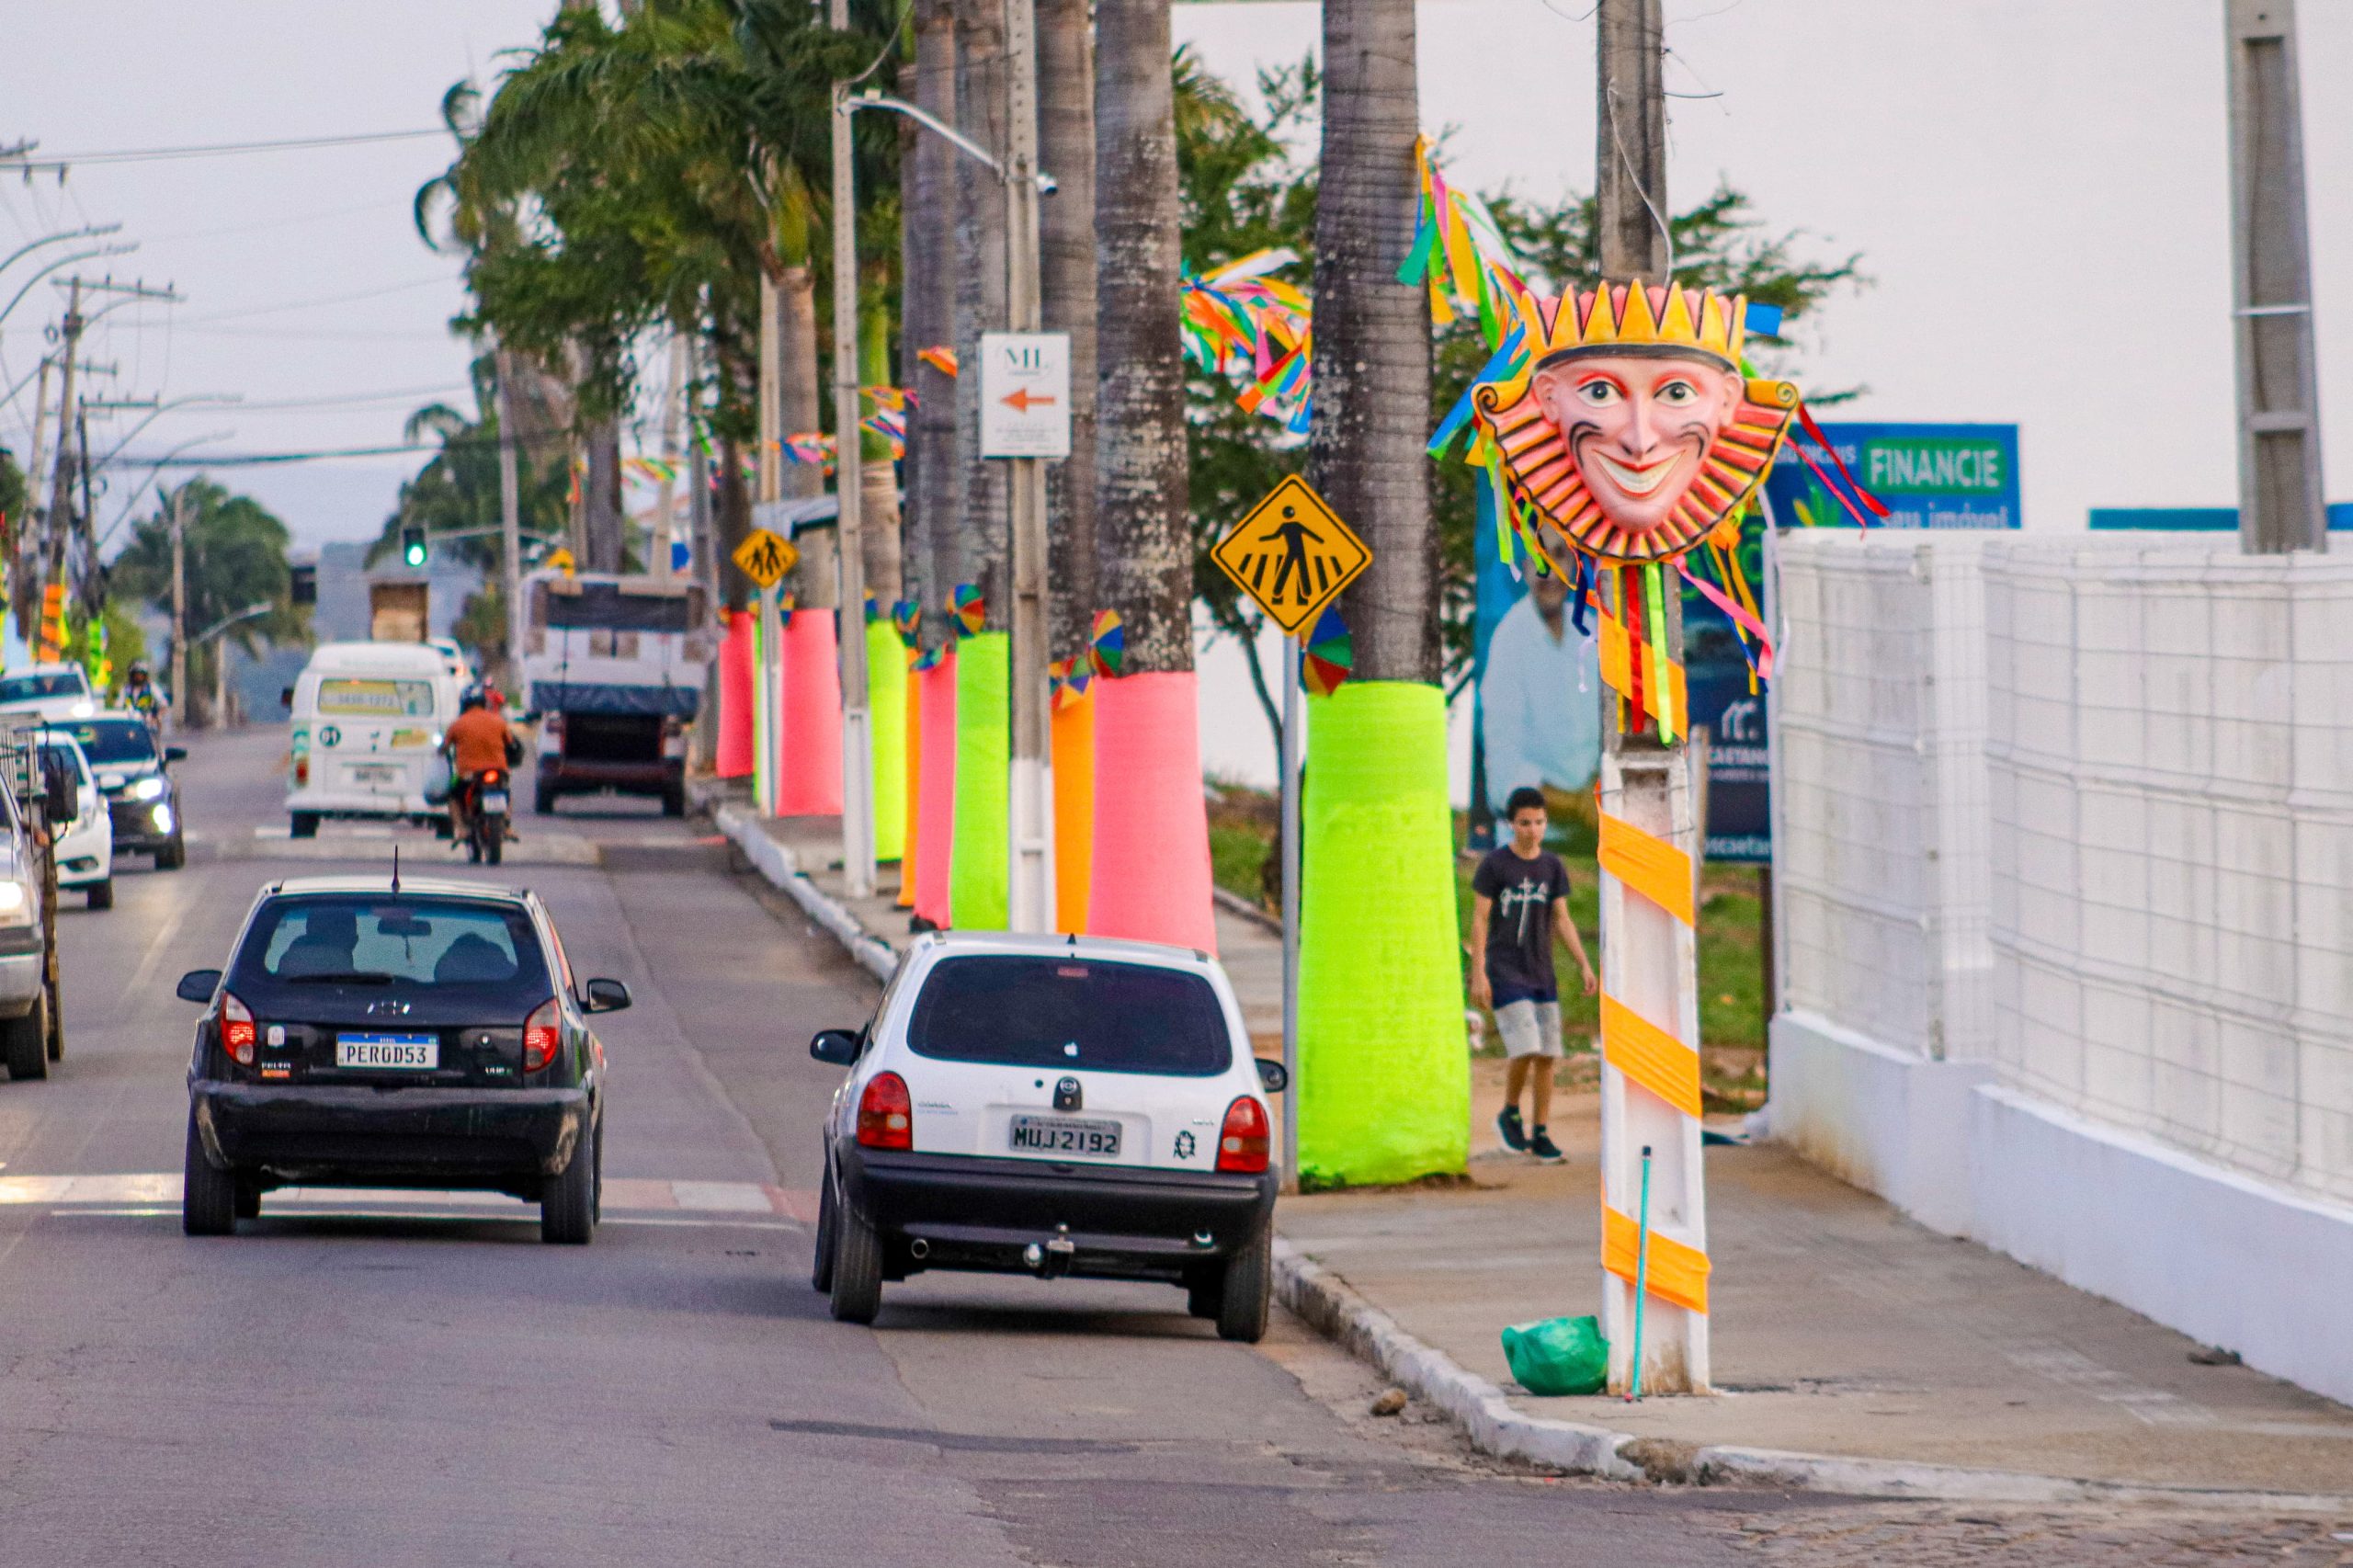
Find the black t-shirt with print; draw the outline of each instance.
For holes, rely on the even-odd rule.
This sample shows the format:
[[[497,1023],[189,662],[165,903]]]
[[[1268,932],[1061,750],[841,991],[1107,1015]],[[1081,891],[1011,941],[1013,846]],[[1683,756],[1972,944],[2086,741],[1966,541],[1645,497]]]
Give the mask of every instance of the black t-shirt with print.
[[[1533,859],[1523,858],[1507,844],[1487,854],[1474,872],[1473,892],[1493,901],[1484,957],[1487,977],[1497,991],[1552,993],[1555,991],[1553,903],[1569,895],[1570,875],[1559,857],[1541,849]]]

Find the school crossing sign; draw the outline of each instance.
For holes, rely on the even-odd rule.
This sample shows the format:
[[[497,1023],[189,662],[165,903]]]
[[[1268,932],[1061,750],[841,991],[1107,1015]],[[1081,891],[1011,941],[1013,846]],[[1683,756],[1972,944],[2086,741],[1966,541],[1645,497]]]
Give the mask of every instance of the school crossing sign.
[[[732,553],[733,562],[763,591],[771,588],[795,567],[799,559],[798,548],[780,536],[765,528],[755,528]]]
[[[1211,553],[1220,567],[1284,633],[1297,637],[1370,562],[1372,553],[1320,495],[1297,474],[1286,477],[1221,540]]]

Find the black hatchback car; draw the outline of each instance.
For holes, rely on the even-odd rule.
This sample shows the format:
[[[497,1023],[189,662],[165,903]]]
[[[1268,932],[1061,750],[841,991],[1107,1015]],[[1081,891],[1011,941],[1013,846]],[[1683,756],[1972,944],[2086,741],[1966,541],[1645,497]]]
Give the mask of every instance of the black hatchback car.
[[[631,994],[621,982],[594,978],[576,988],[549,914],[534,895],[470,882],[394,879],[293,879],[264,888],[249,914],[225,970],[197,970],[180,979],[179,997],[206,1004],[190,1062],[183,1222],[189,1235],[230,1234],[237,1219],[256,1217],[265,1192],[292,1185],[498,1190],[540,1206],[543,1241],[586,1244],[597,1218],[607,1062],[585,1016],[628,1007]]]
[[[187,852],[177,785],[169,767],[187,756],[178,746],[158,747],[145,720],[134,714],[105,712],[88,718],[51,720],[48,728],[72,735],[86,756],[109,811],[114,855],[149,854],[159,870],[171,870],[185,866]]]

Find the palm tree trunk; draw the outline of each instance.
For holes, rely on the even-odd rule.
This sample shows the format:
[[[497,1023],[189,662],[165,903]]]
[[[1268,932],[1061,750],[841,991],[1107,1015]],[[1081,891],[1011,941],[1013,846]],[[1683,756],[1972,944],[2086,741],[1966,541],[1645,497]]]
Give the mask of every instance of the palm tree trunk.
[[[943,646],[947,624],[943,604],[955,578],[953,534],[960,507],[956,444],[958,381],[922,354],[952,346],[954,339],[954,187],[956,153],[942,138],[915,132],[902,165],[909,170],[910,193],[904,216],[906,231],[903,335],[906,357],[905,381],[918,401],[909,422],[914,522],[908,555],[911,594],[921,608],[920,646],[927,652]],[[945,124],[956,122],[956,54],[952,0],[917,0],[912,16],[915,40],[915,92],[916,105]]]
[[[1181,262],[1168,0],[1103,0],[1097,11],[1096,226],[1098,263],[1097,449],[1099,476],[1097,496],[1097,583],[1102,605],[1122,616],[1128,674],[1193,669],[1189,618],[1192,555],[1188,517],[1188,457],[1178,306]]]
[[[1070,335],[1071,456],[1047,469],[1051,610],[1050,650],[1064,657],[1084,652],[1096,603],[1095,483],[1097,345],[1097,283],[1093,39],[1089,0],[1037,0],[1037,27],[1041,165],[1058,181],[1058,191],[1041,203],[1041,277],[1044,327]]]
[[[1089,0],[1038,0],[1036,17],[1041,166],[1057,179],[1059,189],[1041,203],[1040,259],[1043,326],[1069,335],[1071,448],[1068,459],[1047,467],[1050,655],[1083,656],[1097,602],[1095,528],[1096,506],[1097,277],[1093,36]],[[1074,933],[1087,930],[1095,806],[1095,699],[1091,692],[1054,708],[1051,722],[1057,929]]]
[[[1123,619],[1124,674],[1096,685],[1096,776],[1119,781],[1119,810],[1096,812],[1086,916],[1090,931],[1215,950],[1209,856],[1198,740],[1198,700],[1189,619],[1192,562],[1188,501],[1188,472],[1179,315],[1181,262],[1169,0],[1102,0],[1097,9],[1096,224],[1098,251],[1097,453],[1097,597]]]
[[[586,465],[582,483],[581,531],[583,549],[580,569],[593,573],[618,573],[622,570],[626,545],[620,464],[620,429],[618,418],[597,421],[585,437]]]
[[[956,534],[956,573],[949,586],[970,585],[979,589],[987,604],[989,631],[1003,631],[1010,607],[1008,486],[1003,465],[979,456],[981,334],[1004,329],[1007,319],[1006,284],[1006,204],[1000,182],[974,159],[959,156],[955,162],[954,339],[960,369],[955,396],[961,508]],[[1006,103],[1003,0],[955,0],[956,103],[958,131],[994,154],[1005,147]]]
[[[1425,294],[1398,284],[1396,274],[1412,244],[1418,198],[1413,148],[1417,133],[1414,0],[1353,0],[1325,6],[1323,146],[1316,228],[1314,392],[1309,470],[1311,482],[1372,549],[1371,564],[1340,601],[1353,640],[1358,679],[1437,682],[1441,670],[1437,534],[1431,523],[1425,442],[1427,435],[1430,327]]]
[[[883,614],[901,594],[904,550],[898,482],[889,442],[881,436],[861,431],[860,509],[863,575],[866,592]],[[860,383],[865,386],[881,385],[890,380],[889,350],[890,321],[887,302],[879,293],[870,295],[860,310]]]
[[[1464,1165],[1470,1093],[1464,1051],[1440,655],[1438,561],[1424,451],[1428,419],[1429,329],[1423,292],[1396,281],[1415,222],[1415,0],[1328,0],[1324,8],[1324,126],[1316,235],[1314,384],[1310,480],[1372,549],[1373,562],[1339,605],[1356,645],[1356,679],[1309,704],[1311,767],[1303,797],[1297,1169],[1304,1185],[1397,1182]]]
[[[820,430],[824,424],[814,271],[805,258],[788,262],[777,282],[778,318],[776,324],[779,354],[779,436],[784,438]],[[799,539],[802,557],[794,576],[794,597],[799,608],[831,608],[838,598],[833,532],[819,529]],[[825,480],[822,465],[786,460],[780,470],[780,497],[789,500],[811,498],[825,493]]]

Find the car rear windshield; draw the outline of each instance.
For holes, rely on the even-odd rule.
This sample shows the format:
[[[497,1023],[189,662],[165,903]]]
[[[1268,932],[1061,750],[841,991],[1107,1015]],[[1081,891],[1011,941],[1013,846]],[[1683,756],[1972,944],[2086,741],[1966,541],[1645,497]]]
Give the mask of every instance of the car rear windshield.
[[[432,716],[435,710],[434,685],[426,680],[328,677],[321,680],[316,699],[316,712],[328,716],[391,718]]]
[[[451,988],[472,987],[549,995],[552,990],[531,921],[525,910],[513,905],[414,896],[337,895],[277,898],[260,910],[233,965],[229,985],[335,985]]]
[[[85,678],[77,672],[25,675],[0,678],[0,702],[26,701],[55,697],[87,695],[89,690]]]
[[[142,719],[130,718],[99,720],[51,725],[52,729],[73,736],[94,765],[144,765],[157,760],[151,730]]]
[[[917,1054],[940,1060],[1196,1076],[1212,1076],[1229,1068],[1232,1050],[1224,1015],[1214,988],[1199,974],[1151,965],[1035,956],[978,955],[945,959],[928,971],[907,1031],[910,1047]]]

